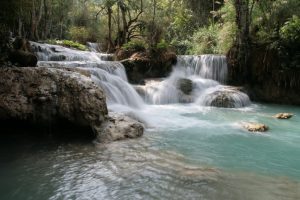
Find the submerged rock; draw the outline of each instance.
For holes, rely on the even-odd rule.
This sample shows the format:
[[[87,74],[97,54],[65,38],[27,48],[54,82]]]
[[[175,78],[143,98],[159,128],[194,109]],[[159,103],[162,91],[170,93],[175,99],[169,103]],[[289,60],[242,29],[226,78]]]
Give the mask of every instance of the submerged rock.
[[[187,95],[191,94],[191,93],[193,89],[193,83],[190,79],[184,78],[182,78],[178,80],[177,83],[177,88],[185,94]]]
[[[268,131],[269,127],[266,125],[261,123],[249,122],[245,122],[244,124],[243,122],[243,127],[249,131],[250,132],[264,132]]]
[[[144,128],[142,124],[139,122],[130,118],[130,117],[117,113],[110,113],[107,120],[99,127],[97,128],[97,132],[99,133],[97,138],[99,142],[105,143],[108,142],[126,139],[129,138],[135,138],[139,137],[143,135]]]
[[[99,126],[106,120],[107,112],[106,99],[102,89],[93,83],[91,79],[76,72],[62,69],[46,68],[0,68],[1,77],[0,82],[0,120],[12,120],[23,121],[38,125],[58,122],[64,120],[72,123],[74,126],[89,127],[97,132]]]
[[[288,119],[292,117],[294,115],[291,113],[279,113],[275,115],[272,117],[279,119]]]

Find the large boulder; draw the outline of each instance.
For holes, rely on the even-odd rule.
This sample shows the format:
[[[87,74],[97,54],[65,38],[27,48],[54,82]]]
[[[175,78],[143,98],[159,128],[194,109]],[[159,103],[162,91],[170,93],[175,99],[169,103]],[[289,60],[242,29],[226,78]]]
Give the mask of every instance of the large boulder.
[[[99,142],[103,143],[131,138],[135,138],[139,137],[143,135],[144,128],[142,124],[138,121],[134,120],[129,117],[122,114],[116,113],[110,113],[108,119],[97,129],[99,133],[97,138]]]
[[[211,94],[212,96],[213,94],[213,100],[211,102],[210,106],[219,107],[230,108],[234,108],[235,106],[235,102],[233,98],[231,98],[231,95],[234,93],[231,91],[217,91]]]
[[[23,67],[33,67],[37,65],[38,60],[37,58],[33,53],[24,51],[22,50],[12,50],[9,55],[9,60],[14,64],[18,64]]]
[[[88,127],[95,131],[98,135],[98,128],[106,119],[108,113],[106,103],[106,99],[102,89],[95,85],[89,77],[77,72],[62,69],[42,68],[0,68],[1,79],[0,80],[0,121],[24,121],[35,125],[46,124],[54,124],[62,120],[70,122],[75,126]]]
[[[46,127],[50,124],[56,128],[60,134],[70,134],[64,131],[70,131],[73,138],[75,133],[90,137],[97,138],[99,142],[106,142],[142,136],[144,128],[142,124],[126,116],[120,114],[112,113],[108,116],[105,94],[100,87],[93,83],[90,72],[79,68],[61,68],[63,67],[49,68],[42,67],[36,68],[15,68],[0,68],[1,79],[0,80],[0,122],[6,123],[10,126],[14,125],[16,127],[25,123],[33,126]]]
[[[218,90],[214,91],[211,93],[207,94],[203,101],[206,106],[220,107],[227,108],[236,108],[248,106],[251,103],[249,98],[247,94],[243,93],[240,88],[228,86],[229,87],[223,87]]]
[[[32,53],[32,50],[29,41],[23,38],[21,38],[17,37],[14,41],[12,45],[13,45],[13,49],[10,49],[9,52],[9,61],[13,63],[13,64],[17,64],[21,66],[22,67],[34,67],[36,66],[38,61],[37,56]]]
[[[148,52],[129,52],[124,56],[117,56],[118,59],[123,58],[127,58],[120,61],[125,67],[129,82],[133,84],[143,84],[145,79],[154,78],[160,78],[168,76],[172,72],[172,67],[177,61],[177,57],[175,53],[167,51],[165,52],[161,52],[154,55]],[[129,53],[132,53],[131,56]]]

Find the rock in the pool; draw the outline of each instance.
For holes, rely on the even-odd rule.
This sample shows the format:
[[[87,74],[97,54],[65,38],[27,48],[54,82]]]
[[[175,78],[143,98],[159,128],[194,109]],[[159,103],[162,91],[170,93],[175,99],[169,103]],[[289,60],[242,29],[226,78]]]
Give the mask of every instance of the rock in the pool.
[[[184,78],[180,78],[177,82],[177,88],[185,94],[188,95],[190,95],[193,89],[193,82],[189,79]]]
[[[279,119],[289,119],[294,115],[291,113],[279,113],[277,114],[272,117]]]
[[[129,117],[119,113],[114,113],[110,112],[109,115],[107,119],[101,126],[96,129],[99,134],[98,134],[97,138],[98,142],[105,143],[113,141],[121,140],[125,139],[136,138],[142,136],[144,131],[144,127],[143,124]]]
[[[265,132],[269,130],[269,127],[266,125],[261,123],[249,122],[245,122],[242,124],[244,125],[242,126],[250,132]]]

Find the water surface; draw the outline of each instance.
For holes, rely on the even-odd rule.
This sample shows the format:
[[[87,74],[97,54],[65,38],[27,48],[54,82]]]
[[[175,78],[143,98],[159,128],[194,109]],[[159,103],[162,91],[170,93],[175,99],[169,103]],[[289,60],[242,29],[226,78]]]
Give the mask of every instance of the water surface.
[[[300,108],[290,106],[257,104],[241,109],[228,109],[203,107],[192,104],[175,104],[171,105],[150,105],[136,112],[135,116],[147,121],[148,127],[143,137],[139,139],[116,142],[105,145],[95,144],[88,142],[51,142],[51,140],[37,140],[14,138],[5,141],[1,140],[0,189],[1,199],[103,199],[250,199],[262,199],[266,200],[287,199],[300,199],[300,117]],[[270,127],[270,131],[264,134],[249,133],[240,127],[242,121],[249,121],[266,123]],[[292,112],[296,115],[289,120],[278,120],[270,117],[276,113],[283,112]]]

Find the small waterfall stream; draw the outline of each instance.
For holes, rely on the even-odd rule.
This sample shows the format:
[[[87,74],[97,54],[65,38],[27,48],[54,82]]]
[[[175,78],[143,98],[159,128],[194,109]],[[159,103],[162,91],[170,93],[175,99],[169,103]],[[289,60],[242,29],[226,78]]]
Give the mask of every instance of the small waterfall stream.
[[[128,83],[126,73],[123,65],[119,62],[106,60],[106,55],[94,52],[84,51],[80,51],[67,48],[56,45],[43,44],[35,43],[31,43],[34,48],[40,61],[39,60],[38,67],[74,67],[81,68],[87,70],[92,74],[92,78],[94,82],[100,86],[105,92],[107,99],[107,103],[109,106],[115,104],[119,104],[133,108],[139,108],[143,107],[144,103],[142,99],[131,85]],[[55,58],[64,58],[60,60]]]

